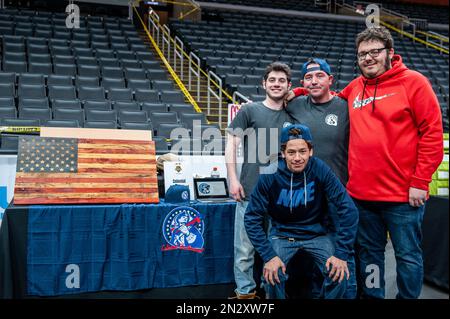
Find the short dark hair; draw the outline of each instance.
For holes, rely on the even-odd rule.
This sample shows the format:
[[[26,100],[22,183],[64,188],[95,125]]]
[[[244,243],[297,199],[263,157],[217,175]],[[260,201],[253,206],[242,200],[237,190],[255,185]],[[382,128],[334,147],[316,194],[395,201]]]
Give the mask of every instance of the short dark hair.
[[[358,48],[361,42],[372,41],[378,41],[382,42],[386,49],[392,49],[394,45],[394,41],[390,32],[386,27],[382,26],[378,27],[370,27],[361,32],[357,35],[355,43],[356,45],[356,50],[358,50]]]
[[[300,129],[296,128],[293,128],[289,130],[288,134],[291,135],[297,136],[302,134],[302,131]],[[282,143],[280,147],[281,151],[282,152],[283,152],[287,149],[286,148],[288,142],[284,142],[286,143]],[[308,141],[305,141],[310,151],[313,147],[313,144]]]
[[[267,80],[269,73],[274,72],[272,71],[279,72],[283,72],[286,74],[288,82],[291,82],[291,71],[290,67],[286,64],[281,62],[273,62],[267,66],[265,71],[264,78],[263,76],[264,81],[268,81]]]

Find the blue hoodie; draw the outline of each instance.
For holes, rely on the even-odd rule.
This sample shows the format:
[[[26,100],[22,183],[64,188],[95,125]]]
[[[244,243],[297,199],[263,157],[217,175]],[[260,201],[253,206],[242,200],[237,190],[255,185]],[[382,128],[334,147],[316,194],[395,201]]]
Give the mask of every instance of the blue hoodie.
[[[277,255],[268,240],[263,228],[263,220],[266,213],[270,214],[272,225],[269,236],[278,236],[306,240],[326,234],[326,230],[322,223],[324,219],[324,215],[328,213],[328,200],[336,205],[339,224],[334,256],[346,261],[355,241],[358,221],[358,211],[342,184],[329,167],[321,160],[311,156],[303,172],[299,173],[293,173],[288,170],[285,160],[280,158],[277,173],[260,175],[258,182],[252,193],[248,207],[245,214],[245,225],[248,236],[257,251],[266,263]]]

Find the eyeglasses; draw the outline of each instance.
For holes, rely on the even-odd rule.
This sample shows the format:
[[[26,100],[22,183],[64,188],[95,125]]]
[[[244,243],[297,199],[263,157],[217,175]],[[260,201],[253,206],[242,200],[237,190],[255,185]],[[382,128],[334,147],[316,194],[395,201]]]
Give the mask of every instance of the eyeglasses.
[[[368,53],[370,57],[374,58],[378,57],[381,52],[386,49],[388,48],[384,47],[383,48],[373,49],[369,51],[365,52],[365,51],[357,53],[357,58],[360,60],[364,60],[366,57]]]

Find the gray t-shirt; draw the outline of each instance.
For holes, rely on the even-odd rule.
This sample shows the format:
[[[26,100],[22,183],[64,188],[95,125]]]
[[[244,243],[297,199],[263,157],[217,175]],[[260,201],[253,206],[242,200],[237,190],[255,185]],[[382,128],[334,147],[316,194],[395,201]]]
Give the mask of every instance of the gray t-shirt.
[[[280,110],[273,110],[267,107],[261,102],[255,102],[243,106],[230,124],[227,130],[231,135],[240,137],[243,141],[243,153],[244,157],[240,177],[240,182],[243,187],[247,200],[258,180],[261,169],[277,159],[279,151],[279,138],[282,128],[293,123],[291,118],[284,109]]]
[[[312,136],[314,148],[314,155],[322,160],[329,165],[344,185],[346,185],[348,178],[348,154],[349,132],[349,121],[347,101],[335,96],[329,102],[321,104],[314,104],[309,96],[299,96],[290,102],[286,110],[289,113],[296,123],[304,124],[310,128]]]

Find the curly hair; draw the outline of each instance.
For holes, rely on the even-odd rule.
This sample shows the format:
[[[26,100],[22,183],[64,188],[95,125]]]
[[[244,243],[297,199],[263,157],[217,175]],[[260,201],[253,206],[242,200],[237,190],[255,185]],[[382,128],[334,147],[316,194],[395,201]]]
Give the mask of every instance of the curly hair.
[[[379,41],[383,43],[386,49],[392,49],[394,45],[394,41],[391,34],[387,28],[383,26],[379,26],[381,27],[370,27],[359,33],[356,38],[355,45],[356,43],[356,46],[357,50],[361,42],[374,41]]]

